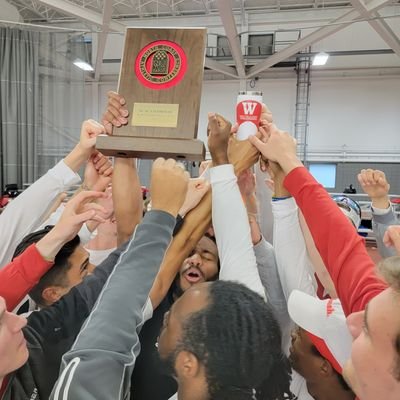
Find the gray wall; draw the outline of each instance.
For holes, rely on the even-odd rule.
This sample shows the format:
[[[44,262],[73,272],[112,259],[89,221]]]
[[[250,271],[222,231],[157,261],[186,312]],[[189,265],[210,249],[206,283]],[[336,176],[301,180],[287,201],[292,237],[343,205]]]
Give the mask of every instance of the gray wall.
[[[358,193],[364,193],[358,183],[357,176],[362,169],[377,169],[385,172],[387,179],[391,186],[390,194],[400,194],[400,154],[399,156],[399,163],[395,164],[396,163],[336,163],[337,167],[336,172],[336,187],[333,189],[329,189],[330,192],[342,192],[344,188],[352,184],[356,189]]]

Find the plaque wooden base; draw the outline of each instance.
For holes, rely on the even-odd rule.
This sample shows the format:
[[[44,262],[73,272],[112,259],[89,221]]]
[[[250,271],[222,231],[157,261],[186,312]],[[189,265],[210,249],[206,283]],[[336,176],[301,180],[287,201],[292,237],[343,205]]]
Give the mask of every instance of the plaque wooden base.
[[[205,157],[205,147],[202,141],[194,139],[160,138],[143,137],[105,136],[102,135],[97,138],[96,147],[100,152],[107,156],[128,157],[135,157],[145,159],[155,159],[159,157],[181,159],[193,161],[202,161]]]
[[[97,141],[97,149],[107,155],[134,157],[153,159],[161,156],[186,159],[196,161],[204,159],[205,147],[201,141],[196,140],[200,105],[206,40],[206,28],[127,28],[119,81],[118,91],[125,99],[129,115],[128,125],[113,129],[113,136],[101,138]]]

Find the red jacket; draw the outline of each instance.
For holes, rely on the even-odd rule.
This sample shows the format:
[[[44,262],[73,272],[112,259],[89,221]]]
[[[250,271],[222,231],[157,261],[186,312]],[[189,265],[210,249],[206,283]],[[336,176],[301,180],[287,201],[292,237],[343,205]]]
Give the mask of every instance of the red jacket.
[[[6,301],[8,311],[12,311],[38,282],[43,275],[51,268],[54,263],[44,260],[34,244],[32,244],[20,255],[0,270],[0,294]]]
[[[346,315],[363,310],[369,301],[388,287],[375,273],[375,264],[367,253],[363,239],[357,233],[323,187],[315,180],[305,167],[298,167],[291,171],[285,179],[284,184],[287,189],[294,197],[306,220],[316,246],[330,274]]]

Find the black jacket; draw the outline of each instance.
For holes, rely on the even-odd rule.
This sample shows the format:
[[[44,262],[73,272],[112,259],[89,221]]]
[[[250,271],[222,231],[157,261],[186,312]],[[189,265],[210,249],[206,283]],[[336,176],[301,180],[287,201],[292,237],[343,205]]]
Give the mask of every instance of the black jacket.
[[[95,269],[93,274],[89,276],[79,285],[75,287],[59,301],[50,307],[31,314],[28,319],[28,325],[23,329],[29,352],[29,360],[19,369],[8,376],[8,383],[2,400],[47,400],[58,377],[62,355],[70,349],[83,323],[90,313],[104,285],[117,262],[122,251],[126,248],[126,244],[115,251]]]

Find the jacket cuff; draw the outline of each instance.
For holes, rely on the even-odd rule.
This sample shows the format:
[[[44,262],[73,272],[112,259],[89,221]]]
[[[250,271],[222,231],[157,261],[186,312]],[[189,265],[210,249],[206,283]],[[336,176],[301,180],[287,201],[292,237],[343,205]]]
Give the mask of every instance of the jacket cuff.
[[[286,214],[294,212],[298,210],[298,207],[296,202],[294,198],[289,198],[281,200],[272,202],[272,211],[274,215],[279,216],[286,215]]]
[[[44,264],[42,265],[50,266],[54,264],[54,261],[50,261],[45,259],[41,254],[37,248],[35,243],[31,245],[22,253],[21,253],[19,257],[23,256],[29,259],[31,264],[34,259],[36,262],[39,261]]]
[[[223,181],[227,181],[232,179],[236,179],[236,174],[235,176],[233,165],[231,164],[224,164],[219,166],[213,167],[210,170],[210,178],[211,184],[217,183]]]
[[[392,209],[392,207],[389,207],[388,212],[384,214],[378,214],[374,213],[374,211],[372,207],[371,206],[372,212],[372,214],[374,222],[381,224],[389,225],[393,224],[393,221],[396,220],[396,217]]]
[[[56,179],[61,181],[61,183],[64,187],[64,189],[68,189],[69,187],[73,185],[77,185],[81,183],[81,179],[79,175],[73,171],[65,164],[64,160],[62,160],[51,169],[49,170],[49,174],[51,174]]]
[[[171,232],[172,233],[176,223],[176,218],[172,215],[167,212],[160,210],[151,210],[145,214],[144,219],[143,217],[143,222],[149,223],[153,223],[165,226],[169,228],[170,228]]]

